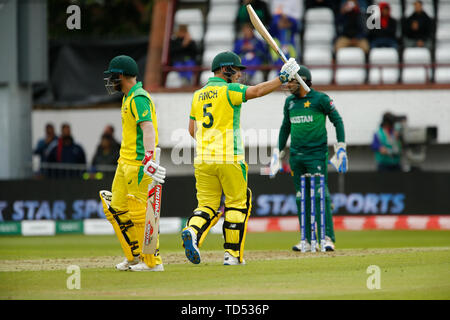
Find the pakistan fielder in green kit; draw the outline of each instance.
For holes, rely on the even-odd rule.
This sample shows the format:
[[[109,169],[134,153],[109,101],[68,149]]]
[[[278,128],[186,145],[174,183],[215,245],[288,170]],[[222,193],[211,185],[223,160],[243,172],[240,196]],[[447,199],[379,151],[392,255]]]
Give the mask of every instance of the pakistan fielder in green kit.
[[[344,126],[342,119],[335,107],[332,99],[324,93],[311,89],[308,94],[295,79],[288,83],[288,88],[291,94],[285,101],[284,110],[284,118],[280,129],[278,147],[274,149],[271,160],[270,169],[272,177],[279,170],[280,164],[289,135],[291,135],[290,154],[289,160],[296,192],[296,201],[298,209],[299,222],[300,220],[301,194],[301,176],[306,173],[313,174],[319,173],[325,176],[325,220],[326,224],[325,239],[325,250],[334,251],[335,236],[331,208],[331,199],[327,184],[328,180],[328,149],[326,125],[326,117],[332,122],[336,130],[337,144],[334,145],[335,155],[330,159],[330,163],[335,167],[338,172],[345,173],[347,169],[347,161]],[[311,248],[311,230],[310,217],[311,209],[309,192],[305,194],[305,230],[307,242],[306,247],[308,252]],[[311,87],[311,72],[302,65],[298,73],[309,87]],[[317,208],[319,208],[319,184],[316,182],[315,199]],[[301,242],[291,248],[295,251],[300,251]],[[307,178],[305,191],[310,189],[310,182]],[[317,239],[320,239],[320,228],[316,228],[318,232]]]

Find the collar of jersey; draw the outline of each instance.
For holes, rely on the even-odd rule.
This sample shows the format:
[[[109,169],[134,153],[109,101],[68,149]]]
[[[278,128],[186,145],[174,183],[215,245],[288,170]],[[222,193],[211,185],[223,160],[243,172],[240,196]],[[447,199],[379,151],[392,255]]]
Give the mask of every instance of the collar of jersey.
[[[129,97],[133,92],[137,90],[137,89],[142,87],[142,82],[137,82],[130,90],[126,96],[127,97]]]
[[[295,94],[296,99],[304,99],[310,97],[310,96],[314,91],[315,93],[315,90],[311,88],[310,87],[310,91],[303,97],[300,97],[296,95]]]
[[[208,79],[208,83],[213,82],[222,82],[226,83],[227,82],[223,79],[219,77],[211,77]]]

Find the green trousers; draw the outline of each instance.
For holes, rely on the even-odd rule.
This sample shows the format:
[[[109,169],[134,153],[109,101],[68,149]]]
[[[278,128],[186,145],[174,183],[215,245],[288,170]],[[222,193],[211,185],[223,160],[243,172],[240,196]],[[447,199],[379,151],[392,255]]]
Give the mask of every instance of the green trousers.
[[[306,173],[312,174],[319,173],[323,174],[325,178],[325,235],[331,238],[334,243],[335,241],[334,227],[333,223],[331,205],[331,199],[328,187],[328,160],[304,160],[297,156],[291,156],[289,160],[296,192],[297,211],[300,227],[301,225],[301,176]],[[310,185],[310,178],[305,178],[305,227],[306,239],[311,243],[311,208]],[[320,195],[319,191],[320,185],[320,181],[318,176],[315,181],[315,209],[317,237],[318,243],[320,239]]]

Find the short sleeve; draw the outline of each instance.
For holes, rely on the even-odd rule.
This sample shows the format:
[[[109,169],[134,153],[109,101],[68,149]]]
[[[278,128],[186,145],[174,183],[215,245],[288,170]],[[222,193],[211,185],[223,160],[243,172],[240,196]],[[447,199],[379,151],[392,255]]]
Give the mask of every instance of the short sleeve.
[[[191,104],[191,108],[190,112],[189,117],[191,120],[196,120],[194,113],[193,107],[194,107],[193,103],[195,95],[194,93],[194,97],[192,99]]]
[[[238,106],[247,101],[246,98],[246,91],[248,87],[248,86],[238,83],[232,83],[228,85],[227,95],[230,103],[234,106]]]
[[[134,117],[135,115],[136,123],[139,123],[145,121],[152,121],[151,114],[152,114],[151,109],[151,101],[147,97],[141,96],[136,96],[132,101],[131,106]]]

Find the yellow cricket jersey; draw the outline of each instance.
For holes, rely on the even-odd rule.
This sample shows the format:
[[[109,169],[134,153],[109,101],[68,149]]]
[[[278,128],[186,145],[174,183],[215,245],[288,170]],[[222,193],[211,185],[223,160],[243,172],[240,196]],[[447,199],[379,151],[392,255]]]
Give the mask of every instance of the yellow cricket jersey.
[[[237,162],[244,160],[244,151],[240,125],[240,116],[241,104],[246,101],[245,94],[248,86],[238,83],[228,83],[223,79],[216,77],[210,77],[205,87],[196,91],[193,96],[190,115],[190,118],[196,121],[196,142],[197,142],[195,163],[206,162],[224,163]]]
[[[154,105],[149,93],[142,88],[142,83],[139,82],[131,88],[127,96],[123,97],[121,110],[122,126],[122,139],[120,153],[119,163],[125,163],[135,165],[140,165],[145,153],[143,141],[143,133],[139,124],[144,121],[152,121],[155,131],[155,148],[158,143],[158,133],[156,113]]]

